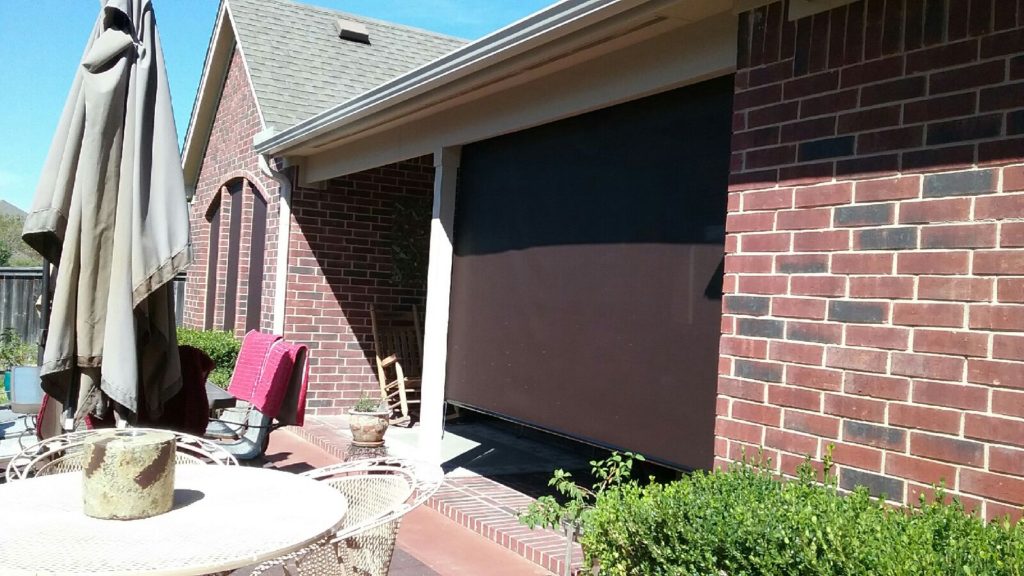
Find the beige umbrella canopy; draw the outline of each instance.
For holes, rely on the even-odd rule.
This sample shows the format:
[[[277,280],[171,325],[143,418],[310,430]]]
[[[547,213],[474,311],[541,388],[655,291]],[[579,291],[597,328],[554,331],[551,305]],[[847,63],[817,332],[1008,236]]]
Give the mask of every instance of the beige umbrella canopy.
[[[44,391],[55,400],[78,405],[74,415],[79,422],[89,410],[104,415],[112,406],[123,414],[154,418],[160,415],[164,402],[181,388],[181,373],[177,354],[171,281],[191,260],[187,207],[170,97],[160,41],[150,0],[105,0],[84,54],[50,149],[24,230],[24,240],[56,266],[51,316],[41,371]]]

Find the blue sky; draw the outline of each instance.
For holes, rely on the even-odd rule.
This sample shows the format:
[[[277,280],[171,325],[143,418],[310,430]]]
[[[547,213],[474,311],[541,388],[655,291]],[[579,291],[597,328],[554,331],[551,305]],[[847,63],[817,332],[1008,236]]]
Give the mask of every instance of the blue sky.
[[[0,62],[4,62],[0,84],[0,197],[26,210],[30,207],[36,184],[78,63],[99,10],[98,0],[3,0],[3,15],[0,19]],[[554,2],[550,0],[315,0],[309,3],[440,32],[469,39],[476,39]],[[202,69],[206,49],[218,6],[217,0],[153,0],[166,59],[179,138],[183,138]]]

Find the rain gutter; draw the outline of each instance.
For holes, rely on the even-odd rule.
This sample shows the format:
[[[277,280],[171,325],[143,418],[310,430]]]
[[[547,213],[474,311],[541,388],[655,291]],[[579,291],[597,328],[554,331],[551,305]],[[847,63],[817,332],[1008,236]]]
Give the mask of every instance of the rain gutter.
[[[472,75],[493,70],[497,65],[545,46],[624,12],[637,11],[650,14],[679,0],[565,0],[510,25],[487,36],[278,133],[256,139],[253,146],[258,154],[274,156],[291,153],[321,136],[336,140],[402,117],[403,111],[400,106],[414,101],[419,108],[442,102],[452,96],[451,90],[439,90],[461,82],[467,84],[459,91],[466,92],[487,82],[481,77],[475,84]],[[344,134],[336,136],[330,133],[344,130]]]

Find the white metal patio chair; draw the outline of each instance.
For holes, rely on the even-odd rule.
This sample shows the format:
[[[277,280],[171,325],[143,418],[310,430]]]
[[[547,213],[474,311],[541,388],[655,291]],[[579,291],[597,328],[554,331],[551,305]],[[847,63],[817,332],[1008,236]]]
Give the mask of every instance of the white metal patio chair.
[[[75,431],[43,440],[24,449],[10,460],[5,472],[6,481],[11,481],[64,472],[79,471],[83,469],[82,455],[84,443],[89,436],[112,429]],[[176,464],[185,464],[239,465],[234,456],[213,442],[190,434],[167,430],[161,430],[174,434],[176,441]],[[144,428],[132,428],[133,431],[152,430]]]
[[[251,574],[259,575],[272,568],[283,567],[285,574],[309,575],[386,576],[389,570],[400,523],[404,515],[426,501],[443,483],[443,472],[438,465],[403,459],[382,457],[348,462],[306,472],[304,476],[328,483],[348,497],[349,508],[336,533],[328,542],[323,542],[256,567]]]

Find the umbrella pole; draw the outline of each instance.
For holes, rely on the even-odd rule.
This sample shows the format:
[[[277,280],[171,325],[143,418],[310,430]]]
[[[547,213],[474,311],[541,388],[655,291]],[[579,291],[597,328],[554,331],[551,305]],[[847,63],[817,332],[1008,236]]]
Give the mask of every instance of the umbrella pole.
[[[79,390],[80,375],[78,367],[72,370],[72,378],[69,384],[67,397],[63,405],[62,424],[62,428],[68,432],[73,431],[75,426],[75,416],[77,409]]]
[[[50,268],[49,261],[44,259],[42,264],[41,285],[42,294],[40,304],[40,324],[41,328],[38,340],[38,351],[37,362],[40,366],[43,364],[44,352],[48,334],[50,315],[50,306],[51,302],[50,295],[51,287]]]

